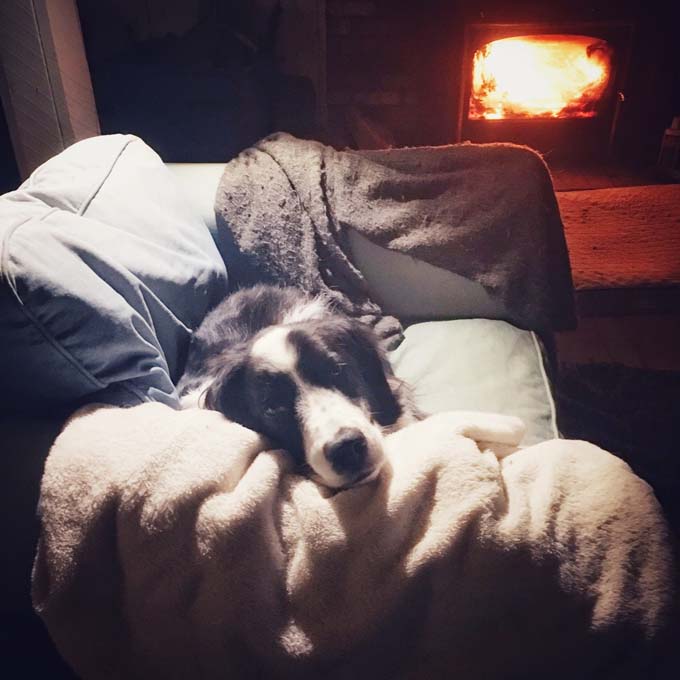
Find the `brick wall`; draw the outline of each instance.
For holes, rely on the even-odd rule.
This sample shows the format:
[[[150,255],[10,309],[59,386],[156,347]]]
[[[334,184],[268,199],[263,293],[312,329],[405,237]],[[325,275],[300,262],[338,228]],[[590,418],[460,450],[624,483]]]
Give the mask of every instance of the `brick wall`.
[[[458,77],[457,47],[462,35],[461,26],[445,3],[428,2],[426,10],[413,1],[408,3],[383,0],[327,0],[327,65],[329,138],[336,145],[359,146],[363,148],[444,143],[452,139],[455,111],[450,95],[457,90],[455,83]]]

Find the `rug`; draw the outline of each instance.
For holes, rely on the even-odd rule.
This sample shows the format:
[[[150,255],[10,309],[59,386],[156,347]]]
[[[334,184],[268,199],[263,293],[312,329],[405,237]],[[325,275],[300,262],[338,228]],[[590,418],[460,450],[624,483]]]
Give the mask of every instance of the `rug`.
[[[635,472],[652,486],[675,533],[680,535],[680,371],[649,370],[629,367],[619,364],[585,364],[561,363],[556,388],[556,395],[559,427],[564,437],[588,440],[621,457],[632,467]]]
[[[574,285],[577,290],[623,287],[667,286],[680,284],[680,228],[680,184],[609,188],[581,191],[558,192],[557,196],[571,260]]]

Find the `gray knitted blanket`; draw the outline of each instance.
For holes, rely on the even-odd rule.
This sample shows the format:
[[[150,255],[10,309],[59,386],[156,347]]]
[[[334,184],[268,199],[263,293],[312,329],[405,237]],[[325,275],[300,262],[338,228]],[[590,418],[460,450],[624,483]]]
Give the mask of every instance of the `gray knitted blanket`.
[[[541,157],[528,148],[507,144],[468,144],[373,151],[337,151],[318,142],[297,139],[282,132],[263,139],[227,164],[217,191],[215,207],[219,236],[226,240],[229,274],[239,287],[261,282],[295,286],[311,293],[328,295],[341,310],[373,325],[388,349],[399,343],[402,327],[396,319],[383,316],[378,305],[370,299],[365,279],[349,258],[348,228],[354,229],[376,244],[403,253],[475,280],[506,306],[509,321],[520,327],[548,331],[573,327],[575,318],[571,274],[562,225],[550,175]]]

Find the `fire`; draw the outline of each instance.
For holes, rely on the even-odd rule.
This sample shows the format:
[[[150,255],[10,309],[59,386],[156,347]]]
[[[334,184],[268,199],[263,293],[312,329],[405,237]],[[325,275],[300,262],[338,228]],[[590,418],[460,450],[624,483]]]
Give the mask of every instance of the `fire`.
[[[592,117],[597,114],[595,106],[607,88],[611,72],[611,49],[605,41],[585,36],[537,35],[502,39],[487,43],[474,54],[472,89],[469,113],[470,119],[488,119],[542,117]]]

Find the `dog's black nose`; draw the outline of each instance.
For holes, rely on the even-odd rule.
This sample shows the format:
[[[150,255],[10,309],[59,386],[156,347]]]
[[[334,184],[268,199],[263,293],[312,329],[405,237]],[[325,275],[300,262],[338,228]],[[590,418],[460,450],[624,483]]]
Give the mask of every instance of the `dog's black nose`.
[[[367,442],[362,432],[355,428],[341,428],[334,439],[327,443],[325,447],[325,456],[337,473],[344,475],[357,474],[365,467],[368,450]]]

